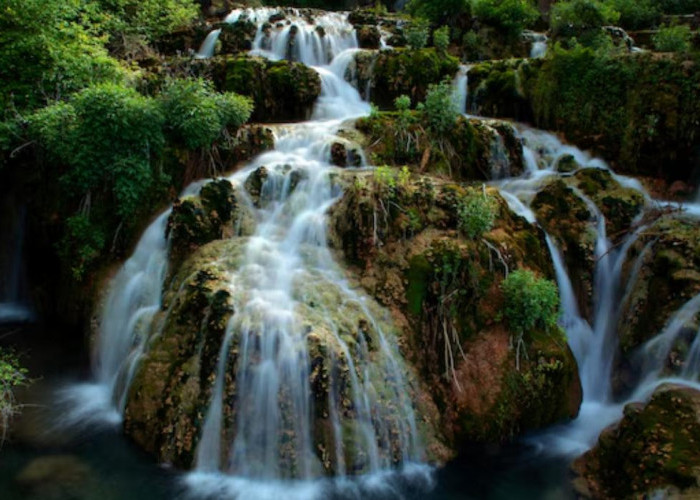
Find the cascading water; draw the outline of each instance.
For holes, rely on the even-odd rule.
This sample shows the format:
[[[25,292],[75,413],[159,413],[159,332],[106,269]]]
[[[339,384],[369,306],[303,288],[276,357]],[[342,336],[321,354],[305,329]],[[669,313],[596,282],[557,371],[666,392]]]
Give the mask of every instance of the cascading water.
[[[26,214],[26,210],[21,207],[11,220],[6,220],[7,226],[0,234],[3,247],[0,251],[0,261],[3,265],[0,284],[0,324],[23,322],[31,320],[33,315],[31,309],[27,303],[27,293],[24,274],[24,268],[22,256],[24,241],[24,229]]]
[[[312,315],[334,349],[327,406],[333,439],[334,475],[377,474],[400,464],[408,465],[424,459],[405,370],[380,309],[347,283],[326,244],[325,213],[341,194],[331,180],[336,167],[330,166],[330,146],[343,120],[368,114],[369,106],[344,78],[357,48],[355,33],[342,14],[329,14],[319,17],[314,25],[295,17],[296,34],[286,25],[271,32],[265,24],[273,9],[234,11],[226,22],[233,22],[243,15],[260,25],[252,53],[275,59],[287,56],[292,37],[296,59],[315,66],[322,83],[322,92],[316,104],[312,122],[279,127],[275,147],[229,178],[245,197],[244,181],[263,165],[267,173],[258,207],[248,198],[257,226],[252,236],[247,240],[241,265],[230,273],[229,289],[235,311],[221,340],[212,391],[195,453],[195,469],[187,481],[197,492],[261,498],[269,491],[271,495],[290,494],[289,485],[270,490],[271,484],[282,480],[315,478],[324,474],[317,456],[310,377],[313,367],[309,350],[310,334],[302,318]],[[76,423],[102,411],[102,419],[118,421],[127,401],[129,388],[142,357],[148,353],[148,336],[158,335],[163,320],[154,320],[161,307],[169,250],[164,237],[169,211],[159,216],[144,234],[136,250],[113,281],[103,311],[95,362],[96,383],[69,389],[72,400],[84,401],[67,419]],[[354,314],[367,319],[366,334],[350,344],[338,324]],[[225,425],[223,411],[228,404],[236,409],[235,434],[230,442],[222,441]],[[324,304],[319,287],[337,298],[320,313],[307,304]],[[236,379],[236,401],[226,400],[226,379]],[[309,498],[311,485],[296,485],[300,498]],[[352,425],[348,426],[347,409],[352,408]],[[333,379],[335,373],[345,373],[343,381]],[[236,364],[230,363],[230,352],[236,352]],[[319,35],[318,25],[324,26],[323,36]],[[193,185],[184,194],[196,191]]]

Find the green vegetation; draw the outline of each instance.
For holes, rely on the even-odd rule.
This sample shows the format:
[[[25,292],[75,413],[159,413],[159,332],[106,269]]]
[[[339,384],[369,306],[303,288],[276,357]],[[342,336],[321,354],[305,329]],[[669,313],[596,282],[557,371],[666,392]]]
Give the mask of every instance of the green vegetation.
[[[654,47],[657,51],[664,52],[686,52],[690,49],[692,34],[690,28],[685,25],[680,25],[676,26],[664,26],[654,35],[653,40]]]
[[[485,192],[477,189],[469,189],[461,198],[458,204],[458,228],[470,238],[475,239],[480,237],[486,232],[492,229],[498,212],[498,204],[496,200]]]
[[[429,128],[436,134],[442,134],[452,129],[459,114],[453,98],[451,85],[447,82],[443,82],[438,84],[431,84],[428,88],[426,98],[424,103],[419,104],[418,108],[423,114]]]
[[[7,436],[11,419],[20,412],[20,407],[15,401],[14,391],[17,387],[28,384],[27,370],[21,366],[17,356],[13,352],[6,349],[0,348],[0,445],[4,441]]]
[[[165,129],[174,143],[184,144],[188,149],[195,149],[209,146],[220,137],[227,127],[237,128],[247,121],[252,111],[252,105],[250,100],[229,92],[221,94],[216,92],[208,81],[200,79],[175,79],[167,82],[160,97],[163,107],[165,119]]]
[[[565,0],[553,5],[550,14],[550,28],[554,37],[565,38],[575,38],[586,45],[593,45],[600,33],[600,28],[607,25],[615,24],[621,15],[611,5],[600,0]]]
[[[652,28],[657,25],[661,14],[660,2],[656,0],[605,0],[609,6],[620,14],[619,19],[619,24],[622,28],[635,30]]]
[[[473,12],[478,18],[491,25],[501,29],[510,37],[516,37],[526,28],[531,27],[540,15],[533,3],[529,0],[474,0]]]
[[[504,314],[512,330],[525,334],[530,333],[535,329],[541,329],[548,331],[556,326],[559,309],[559,298],[556,284],[549,280],[539,277],[530,270],[522,269],[510,273],[502,283],[502,289],[505,297]]]
[[[442,52],[446,52],[449,45],[450,39],[450,31],[448,26],[443,26],[433,32],[433,44],[437,50]]]
[[[423,20],[418,18],[413,20],[409,26],[405,30],[405,35],[408,47],[414,50],[423,49],[427,44],[429,33],[429,25]]]
[[[471,10],[471,4],[469,0],[411,0],[405,9],[413,16],[428,19],[434,23],[447,22],[462,14],[469,14]]]
[[[118,41],[126,43],[125,37],[140,37],[145,42],[151,42],[164,35],[186,26],[196,17],[198,10],[196,3],[191,0],[100,0],[100,5],[106,18],[106,26],[111,35],[112,44]]]

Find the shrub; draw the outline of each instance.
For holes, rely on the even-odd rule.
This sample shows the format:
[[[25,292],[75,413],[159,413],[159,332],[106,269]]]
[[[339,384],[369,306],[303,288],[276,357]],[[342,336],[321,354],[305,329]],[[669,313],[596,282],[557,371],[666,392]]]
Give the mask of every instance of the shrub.
[[[659,20],[661,12],[658,3],[654,0],[606,0],[606,3],[613,9],[619,12],[619,25],[624,28],[633,30],[646,29],[656,26]]]
[[[428,89],[425,101],[419,107],[423,114],[431,131],[437,134],[444,134],[452,128],[459,114],[458,110],[453,98],[451,85],[445,81],[439,84],[431,84]]]
[[[164,144],[163,125],[163,116],[156,101],[142,96],[132,89],[112,84],[104,84],[88,88],[74,95],[68,103],[58,103],[41,110],[29,118],[30,129],[50,156],[68,167],[60,180],[73,196],[82,197],[107,191],[111,195],[118,216],[124,218],[132,216],[140,209],[144,209],[151,190],[160,179],[160,173],[151,167],[151,159],[159,155]]]
[[[506,31],[509,36],[514,37],[518,36],[524,29],[533,25],[540,15],[538,11],[530,0],[475,0],[473,9],[476,16],[485,22],[493,26],[501,28]]]
[[[411,0],[405,8],[412,16],[428,19],[432,22],[438,24],[446,21],[450,21],[461,14],[469,14],[471,9],[469,0]]]
[[[557,285],[550,280],[538,277],[531,270],[516,270],[508,275],[501,285],[505,300],[504,309],[504,315],[512,330],[521,334],[532,332],[535,328],[548,330],[556,326],[559,308],[559,299]]]
[[[474,31],[469,31],[463,35],[462,41],[462,45],[465,57],[469,60],[476,60],[479,58],[481,46],[483,45],[483,41],[478,33]]]
[[[105,244],[105,236],[100,227],[92,224],[86,215],[80,214],[67,218],[64,235],[58,245],[58,253],[62,260],[66,263],[72,274],[73,279],[79,282],[84,278],[87,272],[98,259]]]
[[[27,370],[21,366],[17,357],[13,352],[0,348],[0,445],[4,440],[8,432],[10,420],[18,413],[20,408],[15,401],[14,391],[18,386],[26,385],[29,381],[27,377]]]
[[[394,104],[398,114],[397,124],[399,129],[404,130],[408,128],[412,122],[412,118],[410,110],[411,104],[411,100],[409,96],[405,95],[401,95],[395,99]]]
[[[186,26],[195,19],[198,13],[198,6],[193,0],[102,0],[102,5],[106,11],[112,14],[107,23],[109,29],[112,33],[114,38],[118,38],[123,35],[139,35],[149,42],[154,40],[181,27]]]
[[[418,50],[424,48],[427,44],[429,32],[428,26],[425,21],[419,19],[413,21],[405,30],[406,41],[409,47],[414,50]]]
[[[686,52],[690,49],[692,33],[689,27],[685,25],[679,25],[677,26],[663,26],[653,37],[653,45],[656,50],[662,52]]]
[[[567,0],[553,4],[550,14],[550,25],[553,35],[561,37],[577,37],[599,31],[602,26],[616,23],[621,15],[612,6],[597,0]]]
[[[448,48],[450,40],[450,32],[449,27],[443,26],[433,32],[433,43],[436,48],[441,52],[446,52]]]
[[[497,213],[498,205],[495,199],[491,196],[483,192],[476,189],[469,189],[459,202],[457,210],[458,218],[458,228],[468,237],[473,239],[481,237],[484,233],[492,229]]]
[[[667,14],[691,14],[700,11],[700,0],[659,0],[659,7],[662,13]]]
[[[252,105],[250,100],[232,93],[219,94],[214,90],[209,82],[201,79],[175,79],[167,82],[160,97],[165,119],[166,131],[175,143],[182,144],[189,149],[195,149],[209,146],[218,139],[227,126],[238,127],[247,121],[252,111]]]

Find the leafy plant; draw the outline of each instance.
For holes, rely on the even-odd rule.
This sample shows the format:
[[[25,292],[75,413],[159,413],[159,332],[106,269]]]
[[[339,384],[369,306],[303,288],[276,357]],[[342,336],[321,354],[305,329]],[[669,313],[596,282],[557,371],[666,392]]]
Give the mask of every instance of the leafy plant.
[[[408,46],[413,50],[418,50],[424,48],[427,44],[429,33],[428,23],[421,19],[415,19],[404,31]]]
[[[154,183],[160,180],[158,172],[151,167],[151,159],[159,155],[164,143],[163,126],[163,115],[156,101],[142,96],[132,89],[112,84],[103,84],[86,89],[74,95],[68,103],[58,103],[40,110],[29,118],[30,129],[51,156],[69,168],[60,180],[73,196],[90,198],[91,193],[107,189],[114,198],[117,215],[125,219],[143,208]]]
[[[14,391],[17,387],[28,384],[27,370],[21,366],[17,356],[11,351],[0,348],[0,444],[5,440],[11,419],[20,411],[20,407],[16,402],[14,395]]]
[[[409,96],[405,95],[401,95],[395,99],[394,104],[398,114],[397,124],[400,131],[405,131],[410,125],[412,121],[412,117],[410,109],[411,104],[411,100]]]
[[[443,26],[433,32],[433,43],[436,48],[441,52],[446,52],[448,48],[450,40],[450,31],[448,26]]]
[[[611,8],[620,13],[619,24],[623,28],[636,30],[653,28],[658,23],[661,13],[659,3],[655,0],[604,0]]]
[[[105,236],[100,227],[92,224],[86,215],[78,214],[67,219],[63,238],[58,245],[58,252],[60,256],[68,265],[74,279],[79,282],[83,280],[87,272],[98,259],[105,244]]]
[[[133,35],[141,36],[147,42],[151,42],[164,35],[187,25],[196,18],[198,11],[198,5],[193,0],[101,0],[102,8],[111,15],[107,23],[107,27],[112,34],[113,39],[117,40],[126,36]]]
[[[439,84],[431,84],[428,89],[426,96],[425,102],[419,105],[419,110],[423,113],[429,127],[434,133],[443,134],[452,128],[459,114],[458,110],[453,98],[451,85],[445,81]]]
[[[550,25],[553,35],[561,37],[584,37],[592,32],[599,32],[602,26],[613,24],[618,21],[621,14],[610,5],[599,0],[564,0],[553,5],[550,14]]]
[[[252,111],[252,105],[250,100],[233,93],[220,94],[215,91],[209,82],[202,79],[174,79],[167,82],[159,99],[164,112],[166,132],[175,143],[183,144],[189,149],[195,149],[209,146],[220,137],[226,127],[238,127],[247,121]]]
[[[510,37],[517,37],[524,29],[533,25],[540,15],[539,12],[530,0],[474,0],[473,12],[480,19],[489,24],[503,29]]]
[[[689,27],[685,25],[679,25],[677,26],[663,26],[653,37],[653,45],[656,50],[662,52],[686,52],[690,49],[692,33]]]
[[[448,21],[453,19],[461,14],[470,14],[471,7],[469,0],[411,0],[406,7],[407,11],[413,16],[428,19],[434,23],[440,23],[444,21]]]
[[[511,329],[522,335],[531,332],[536,329],[548,330],[556,326],[559,308],[559,299],[557,286],[554,282],[538,276],[530,270],[522,269],[510,273],[502,283],[501,287],[504,294],[505,303],[504,308],[504,315],[509,324]]]
[[[498,206],[496,200],[485,192],[480,191],[476,189],[469,189],[465,195],[460,200],[457,207],[458,221],[458,228],[470,238],[474,239],[478,238],[493,227],[496,218]]]

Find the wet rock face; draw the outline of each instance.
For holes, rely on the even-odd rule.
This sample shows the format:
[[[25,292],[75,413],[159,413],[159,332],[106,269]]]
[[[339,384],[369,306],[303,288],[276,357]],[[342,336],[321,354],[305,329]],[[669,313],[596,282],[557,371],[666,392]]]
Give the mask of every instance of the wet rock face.
[[[213,393],[223,341],[229,330],[232,339],[225,355],[227,366],[223,389],[221,457],[225,464],[236,436],[239,410],[249,403],[240,399],[239,377],[253,377],[264,341],[262,325],[237,323],[235,314],[240,299],[232,276],[243,261],[247,243],[243,237],[212,242],[201,247],[178,267],[164,296],[163,308],[154,324],[159,325],[133,383],[125,413],[124,432],[160,461],[188,469],[195,465],[195,455]],[[401,463],[399,408],[393,406],[394,382],[380,375],[379,328],[385,335],[394,333],[388,322],[370,320],[367,310],[380,319],[381,312],[371,300],[364,305],[343,299],[343,290],[320,275],[303,275],[297,282],[295,294],[299,301],[295,323],[300,344],[295,346],[308,371],[298,373],[306,377],[313,429],[311,456],[304,459],[314,464],[312,474],[361,473],[369,468],[369,457],[355,441],[362,439],[362,425],[368,424],[357,401],[357,383],[373,383],[374,391],[365,395],[375,401],[372,417],[380,430],[379,455],[391,463]],[[280,436],[269,436],[280,441],[279,460],[285,471],[299,472],[300,460],[294,403],[286,390],[280,390],[278,405],[283,422]],[[446,455],[445,447],[435,438],[438,433],[436,411],[431,403],[416,401],[415,407],[421,416],[421,432],[432,450],[426,458],[443,461]],[[409,381],[409,400],[417,400],[420,386],[410,371],[402,375]]]
[[[587,498],[640,498],[658,491],[675,492],[693,499],[698,494],[700,459],[697,450],[700,445],[700,391],[680,386],[664,385],[657,389],[647,404],[633,403],[625,408],[624,416],[618,424],[603,431],[596,446],[577,460],[573,467],[578,476],[574,484],[580,495]]]
[[[447,78],[453,78],[459,67],[458,59],[445,54],[439,54],[433,47],[419,50],[401,50],[383,51],[377,54],[359,52],[356,58],[357,69],[359,77],[359,89],[363,92],[369,82],[371,101],[383,109],[390,109],[393,105],[394,99],[402,95],[409,95],[414,103],[422,102],[425,98],[429,85],[439,83]]]
[[[560,332],[538,332],[529,339],[525,348],[528,358],[521,354],[520,371],[516,367],[516,350],[512,348],[512,332],[496,316],[504,300],[500,288],[505,269],[527,267],[547,276],[553,275],[542,233],[522,219],[510,213],[505,203],[493,191],[487,194],[497,200],[497,213],[493,227],[477,239],[466,237],[459,228],[460,200],[469,193],[463,186],[415,175],[400,177],[397,169],[392,183],[390,173],[373,174],[347,173],[347,194],[331,211],[330,227],[333,246],[342,252],[362,286],[392,311],[395,322],[407,332],[402,346],[407,356],[417,365],[441,412],[441,425],[453,450],[466,441],[496,442],[510,439],[529,429],[535,429],[577,416],[581,393],[576,363]]]
[[[187,198],[174,203],[168,223],[166,236],[170,238],[173,257],[180,260],[198,247],[223,236],[225,228],[237,214],[238,203],[232,185],[228,180],[220,179],[205,184],[201,189],[198,198]]]
[[[700,225],[692,219],[672,214],[659,213],[656,220],[649,219],[634,244],[630,247],[622,272],[622,281],[626,286],[621,301],[620,317],[617,326],[620,350],[614,377],[614,385],[617,392],[624,393],[633,387],[638,378],[643,362],[642,350],[645,343],[650,342],[661,333],[677,312],[700,292],[700,275],[697,271],[700,265]],[[663,372],[670,375],[678,375],[688,363],[690,348],[698,331],[696,314],[692,312],[678,332],[669,332],[675,336],[668,348],[667,358],[663,364]]]
[[[361,166],[361,154],[357,149],[347,145],[347,144],[340,142],[334,142],[331,146],[331,163],[340,167],[357,167]]]
[[[373,25],[362,25],[360,26],[356,26],[356,29],[359,47],[363,49],[371,49],[375,50],[380,48],[381,34],[378,27]]]
[[[551,181],[538,191],[532,203],[532,208],[540,224],[555,240],[563,255],[583,316],[591,319],[592,309],[593,281],[595,268],[595,254],[596,226],[595,215],[582,197],[586,197],[599,208],[606,221],[606,235],[614,244],[620,242],[629,232],[635,218],[640,214],[646,203],[641,193],[629,188],[625,188],[615,181],[609,171],[592,168],[579,168],[573,158],[562,157],[559,161],[558,167],[568,169],[573,175]]]
[[[217,90],[235,92],[252,98],[254,102],[254,110],[250,121],[259,123],[282,122],[293,122],[307,119],[311,114],[315,102],[321,91],[320,77],[316,71],[300,63],[285,61],[272,61],[262,58],[245,55],[225,55],[203,60],[197,60],[187,63],[188,70],[199,76],[211,79]]]
[[[222,54],[234,54],[248,51],[252,49],[254,39],[257,32],[257,25],[247,19],[243,18],[233,23],[222,23],[218,26],[221,30],[219,41]]]
[[[411,123],[404,125],[397,113],[383,112],[357,121],[357,127],[365,136],[370,163],[377,165],[409,166],[430,174],[448,176],[457,181],[491,180],[521,174],[523,166],[522,145],[510,124],[493,120],[470,120],[459,116],[452,128],[445,133],[437,136],[420,125],[421,115],[417,112],[411,112]]]

